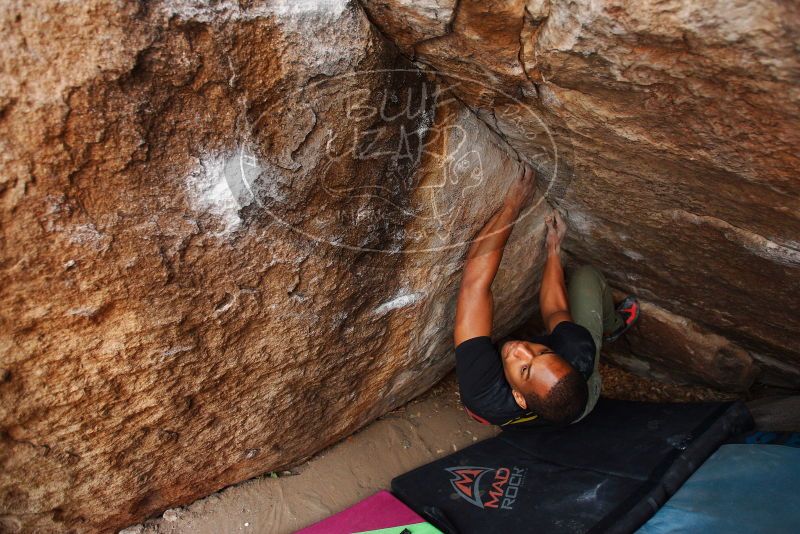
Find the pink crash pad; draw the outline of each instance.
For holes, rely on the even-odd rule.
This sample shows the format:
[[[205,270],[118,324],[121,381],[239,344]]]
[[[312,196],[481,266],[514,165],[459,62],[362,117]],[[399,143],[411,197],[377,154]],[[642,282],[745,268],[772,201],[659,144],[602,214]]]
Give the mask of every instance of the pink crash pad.
[[[347,534],[423,523],[424,519],[418,515],[387,491],[381,491],[347,509],[309,527],[300,530],[295,534]]]

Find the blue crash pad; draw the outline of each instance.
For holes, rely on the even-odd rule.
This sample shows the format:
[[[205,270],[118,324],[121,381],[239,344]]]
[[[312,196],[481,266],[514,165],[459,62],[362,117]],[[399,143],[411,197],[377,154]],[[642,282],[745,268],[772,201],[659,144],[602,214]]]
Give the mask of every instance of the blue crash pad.
[[[664,506],[639,530],[638,534],[694,533],[713,534],[729,534],[735,532],[761,532],[773,534],[794,534],[800,532],[800,494],[797,490],[800,485],[800,448],[784,445],[728,444],[721,447],[701,466]]]

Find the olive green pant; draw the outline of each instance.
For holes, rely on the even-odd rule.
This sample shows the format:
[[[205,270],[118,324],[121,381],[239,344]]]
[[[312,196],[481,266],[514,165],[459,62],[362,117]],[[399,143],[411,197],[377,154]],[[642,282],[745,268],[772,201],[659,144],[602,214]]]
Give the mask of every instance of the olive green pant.
[[[601,378],[598,371],[603,334],[612,332],[623,325],[623,320],[615,311],[610,287],[602,274],[593,267],[586,265],[580,267],[570,274],[567,285],[569,307],[573,322],[584,327],[590,332],[596,347],[594,362],[594,369],[588,381],[589,394],[586,409],[578,420],[586,416],[594,407],[600,395],[601,387]]]

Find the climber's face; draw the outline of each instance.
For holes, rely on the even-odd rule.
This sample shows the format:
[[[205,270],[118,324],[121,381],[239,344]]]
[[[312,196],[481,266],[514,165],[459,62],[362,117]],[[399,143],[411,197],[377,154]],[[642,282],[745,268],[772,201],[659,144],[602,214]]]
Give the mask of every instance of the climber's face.
[[[501,353],[505,376],[510,385],[517,404],[524,409],[528,407],[523,395],[534,394],[538,397],[542,398],[546,397],[552,387],[571,371],[570,365],[546,345],[517,340],[505,342],[501,348]]]

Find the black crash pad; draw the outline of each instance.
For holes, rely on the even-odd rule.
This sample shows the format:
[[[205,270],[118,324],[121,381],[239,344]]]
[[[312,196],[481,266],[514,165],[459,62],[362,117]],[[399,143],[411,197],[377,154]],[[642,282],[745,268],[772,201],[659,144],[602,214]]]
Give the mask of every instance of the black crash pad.
[[[391,489],[402,501],[446,533],[568,533],[633,532],[655,513],[703,461],[731,436],[748,430],[753,423],[744,403],[641,403],[601,399],[591,414],[579,423],[561,428],[540,427],[510,430],[395,478]]]

